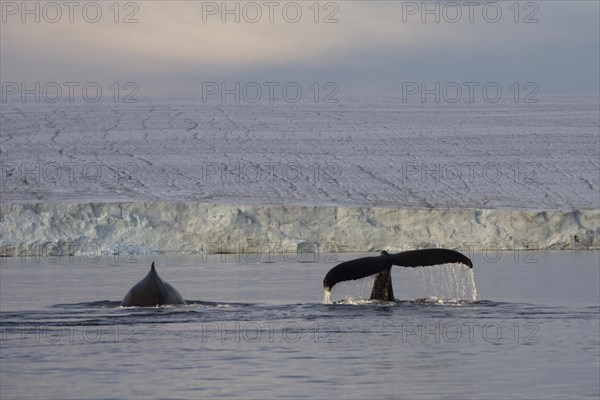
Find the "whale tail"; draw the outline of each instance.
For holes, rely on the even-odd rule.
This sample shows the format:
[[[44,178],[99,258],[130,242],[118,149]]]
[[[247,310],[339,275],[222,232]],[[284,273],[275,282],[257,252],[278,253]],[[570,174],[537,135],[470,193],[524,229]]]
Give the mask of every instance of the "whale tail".
[[[387,251],[382,251],[379,256],[361,258],[345,262],[338,265],[331,269],[326,275],[323,281],[323,286],[326,291],[331,291],[334,285],[343,281],[361,279],[376,274],[374,285],[370,297],[373,300],[393,301],[394,297],[392,284],[391,271],[391,266],[414,267],[429,266],[453,263],[461,263],[471,268],[473,267],[472,261],[464,255],[454,250],[442,249],[437,249],[433,249],[413,250],[390,255]]]

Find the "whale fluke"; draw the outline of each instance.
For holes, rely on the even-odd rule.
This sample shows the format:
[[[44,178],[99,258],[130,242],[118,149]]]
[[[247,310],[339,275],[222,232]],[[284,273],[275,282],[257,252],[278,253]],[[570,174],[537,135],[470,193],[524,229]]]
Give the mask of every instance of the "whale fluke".
[[[126,307],[152,307],[164,305],[169,305],[186,304],[179,292],[168,283],[162,280],[157,273],[153,261],[149,273],[139,282],[130,289],[122,300],[121,306]]]
[[[433,249],[413,250],[394,254],[390,254],[383,250],[379,256],[367,257],[352,260],[339,264],[330,270],[326,275],[323,281],[324,290],[330,291],[338,283],[344,281],[361,279],[371,275],[377,274],[371,296],[372,300],[394,301],[394,297],[392,285],[391,272],[391,267],[395,265],[405,267],[418,267],[454,263],[461,263],[466,265],[471,269],[473,266],[472,261],[464,255],[456,251],[447,249]]]

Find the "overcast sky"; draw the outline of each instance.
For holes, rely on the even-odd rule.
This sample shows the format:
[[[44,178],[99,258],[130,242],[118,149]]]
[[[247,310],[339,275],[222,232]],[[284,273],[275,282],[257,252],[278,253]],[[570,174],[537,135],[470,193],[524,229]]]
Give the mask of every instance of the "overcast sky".
[[[515,1],[499,2],[485,8],[484,1],[470,7],[464,2],[428,2],[429,9],[439,9],[439,22],[435,22],[436,13],[422,15],[423,2],[359,1],[320,2],[318,16],[313,1],[282,2],[239,2],[240,22],[235,21],[235,14],[224,14],[220,2],[181,1],[155,1],[121,2],[117,16],[112,1],[98,1],[84,10],[85,0],[72,10],[59,1],[61,16],[46,2],[27,1],[32,13],[24,13],[22,2],[2,1],[1,50],[0,65],[2,82],[137,82],[142,95],[180,95],[198,94],[203,82],[290,82],[337,82],[341,94],[398,94],[403,82],[498,82],[502,84],[536,82],[541,94],[599,94],[600,1],[550,1],[522,2],[515,8]],[[128,17],[139,22],[123,23]],[[98,19],[96,4],[103,13]],[[233,9],[236,2],[229,2],[228,7]]]

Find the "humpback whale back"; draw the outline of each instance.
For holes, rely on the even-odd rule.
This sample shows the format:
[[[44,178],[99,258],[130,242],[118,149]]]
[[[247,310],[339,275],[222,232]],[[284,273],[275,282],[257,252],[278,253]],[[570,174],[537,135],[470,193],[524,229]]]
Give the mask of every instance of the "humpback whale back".
[[[130,307],[134,306],[141,307],[152,307],[164,305],[179,304],[186,304],[179,292],[172,286],[168,283],[162,280],[157,273],[153,262],[150,270],[146,276],[129,290],[121,302],[121,306],[126,307]]]
[[[330,291],[335,284],[343,281],[361,279],[371,275],[377,274],[371,295],[371,299],[393,301],[394,299],[391,276],[391,268],[393,265],[405,267],[415,267],[428,266],[452,263],[461,263],[466,265],[471,269],[473,265],[470,259],[457,251],[446,249],[425,249],[421,250],[415,250],[392,254],[382,251],[379,256],[361,258],[345,262],[338,265],[331,269],[326,275],[323,281],[324,290]]]

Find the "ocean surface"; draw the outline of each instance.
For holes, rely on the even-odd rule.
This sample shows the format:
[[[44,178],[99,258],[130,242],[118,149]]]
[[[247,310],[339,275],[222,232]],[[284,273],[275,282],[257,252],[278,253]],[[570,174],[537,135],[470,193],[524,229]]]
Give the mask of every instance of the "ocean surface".
[[[357,254],[303,254],[295,258],[289,255],[123,256],[43,258],[0,258],[0,399],[222,398],[435,399],[597,399],[600,395],[600,252],[592,251],[474,253],[477,299],[473,302],[471,290],[463,291],[467,269],[436,267],[411,270],[395,268],[393,274],[396,303],[382,303],[360,300],[360,284],[343,289],[332,304],[323,304],[322,277],[338,262],[361,256]],[[176,287],[188,302],[188,306],[149,308],[120,308],[119,302],[130,287],[145,276],[153,260],[161,277]]]

